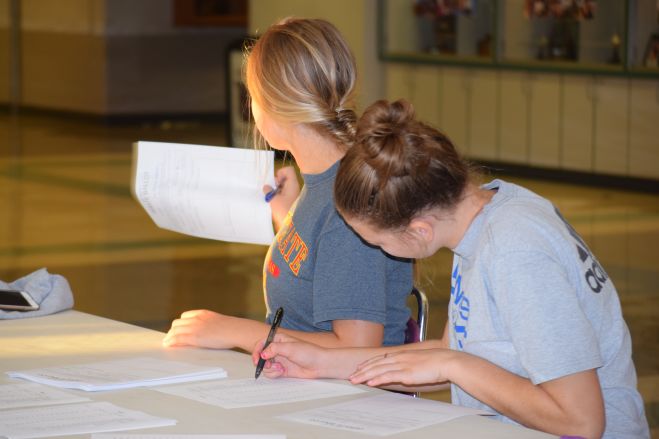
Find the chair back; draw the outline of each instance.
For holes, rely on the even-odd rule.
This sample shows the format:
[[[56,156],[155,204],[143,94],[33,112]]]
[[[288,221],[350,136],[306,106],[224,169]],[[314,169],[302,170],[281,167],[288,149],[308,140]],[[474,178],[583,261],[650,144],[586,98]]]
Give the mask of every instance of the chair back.
[[[405,336],[405,343],[412,343],[426,340],[427,330],[427,321],[429,306],[427,298],[424,292],[414,287],[413,288],[410,294],[414,299],[416,303],[416,318],[412,317],[408,320]]]
[[[427,298],[424,292],[414,287],[413,288],[410,294],[414,299],[416,303],[416,318],[412,317],[408,320],[405,335],[405,344],[423,341],[426,339],[427,331],[427,321],[429,306]],[[416,398],[420,397],[420,392],[396,392],[409,395]]]

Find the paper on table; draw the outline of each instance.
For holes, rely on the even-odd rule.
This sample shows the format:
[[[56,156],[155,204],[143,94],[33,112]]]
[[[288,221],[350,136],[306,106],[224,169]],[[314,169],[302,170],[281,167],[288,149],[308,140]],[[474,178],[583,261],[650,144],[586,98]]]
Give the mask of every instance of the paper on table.
[[[91,402],[93,403],[70,404],[55,406],[17,409],[0,411],[0,432],[11,439],[21,439],[102,432],[127,430],[175,425],[177,420],[155,417],[139,411],[128,410],[106,402]]]
[[[93,434],[91,439],[286,439],[286,435],[274,434],[269,434],[265,435],[257,434],[177,434],[127,434],[105,433]]]
[[[277,417],[285,420],[357,432],[366,432],[371,435],[385,436],[408,431],[448,421],[455,418],[468,415],[487,415],[492,413],[453,405],[446,403],[390,393],[317,408],[284,415]]]
[[[138,357],[129,359],[36,369],[24,371],[11,371],[6,373],[10,376],[16,378],[21,378],[40,383],[58,387],[79,389],[89,391],[94,391],[140,387],[224,378],[228,375],[224,369],[217,367],[212,368],[175,361],[145,357]]]
[[[157,391],[182,397],[204,403],[229,409],[247,407],[288,403],[292,402],[325,398],[361,393],[365,391],[355,386],[313,380],[291,379],[264,379],[256,380],[250,379],[227,380],[199,385],[190,384],[178,386],[171,386],[155,389]]]
[[[0,409],[49,405],[89,401],[89,398],[74,395],[42,385],[33,383],[18,383],[14,384],[6,384],[0,385]]]
[[[225,241],[270,245],[274,237],[270,205],[265,202],[262,188],[265,183],[274,186],[274,152],[270,151],[209,146],[140,141],[135,144],[134,151],[133,194],[158,226],[162,228],[194,236]]]

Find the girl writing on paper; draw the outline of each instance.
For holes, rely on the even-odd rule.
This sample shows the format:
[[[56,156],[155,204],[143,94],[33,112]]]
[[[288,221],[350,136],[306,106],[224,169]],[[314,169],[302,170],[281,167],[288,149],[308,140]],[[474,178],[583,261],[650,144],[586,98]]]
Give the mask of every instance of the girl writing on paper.
[[[355,61],[346,43],[335,27],[322,19],[287,19],[271,27],[256,41],[246,60],[246,84],[251,97],[252,110],[257,130],[273,148],[289,152],[294,158],[302,174],[304,186],[300,192],[294,168],[288,166],[276,172],[280,191],[271,201],[273,216],[278,232],[267,254],[264,266],[264,284],[268,323],[279,306],[285,309],[280,331],[326,347],[395,345],[403,343],[409,312],[405,302],[412,288],[412,263],[407,260],[397,260],[366,244],[350,229],[336,212],[333,197],[334,181],[340,160],[353,144],[356,116],[353,103],[356,82]],[[269,327],[267,323],[224,315],[206,310],[186,311],[175,321],[164,340],[164,346],[196,346],[214,348],[240,348],[250,351],[268,334]]]
[[[412,106],[403,100],[390,104],[382,100],[368,108],[358,123],[356,143],[343,159],[335,183],[336,208],[356,232],[368,242],[397,257],[425,258],[444,246],[454,252],[448,320],[443,339],[395,347],[367,349],[325,349],[281,335],[259,355],[268,360],[264,374],[271,377],[280,376],[348,378],[354,383],[373,385],[401,385],[409,391],[427,390],[450,383],[453,403],[493,411],[498,418],[551,433],[596,438],[645,438],[649,436],[642,400],[637,391],[629,331],[623,319],[615,286],[586,244],[549,201],[517,185],[497,180],[479,187],[447,136],[414,119]]]

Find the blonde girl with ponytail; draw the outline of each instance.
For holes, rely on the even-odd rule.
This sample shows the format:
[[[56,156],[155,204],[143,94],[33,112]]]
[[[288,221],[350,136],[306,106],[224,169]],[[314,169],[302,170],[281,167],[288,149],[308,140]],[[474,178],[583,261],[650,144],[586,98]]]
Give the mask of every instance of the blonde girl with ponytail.
[[[293,167],[281,168],[275,176],[281,191],[271,200],[274,222],[279,231],[265,258],[263,280],[267,310],[266,323],[225,315],[207,310],[186,311],[174,322],[164,341],[165,346],[196,346],[212,348],[239,348],[250,351],[267,335],[275,310],[282,306],[285,310],[280,332],[326,347],[369,347],[402,344],[409,312],[405,302],[412,288],[412,266],[410,261],[393,258],[363,242],[346,224],[334,207],[333,185],[340,160],[354,143],[356,116],[354,103],[356,79],[355,61],[344,39],[331,23],[318,19],[286,19],[270,27],[251,48],[246,60],[246,81],[257,131],[274,149],[286,151],[295,159],[304,180],[304,187],[300,190]]]

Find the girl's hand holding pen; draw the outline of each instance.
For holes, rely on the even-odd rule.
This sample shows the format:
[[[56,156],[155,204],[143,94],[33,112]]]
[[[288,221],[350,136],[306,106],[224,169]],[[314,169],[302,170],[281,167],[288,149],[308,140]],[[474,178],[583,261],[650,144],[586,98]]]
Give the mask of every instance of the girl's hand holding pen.
[[[265,340],[257,344],[252,354],[253,363],[256,365],[261,357],[266,360],[265,366],[262,374],[269,378],[287,377],[306,378],[310,379],[317,378],[324,376],[322,370],[325,364],[333,364],[326,357],[327,351],[319,346],[309,343],[301,341],[294,337],[285,334],[277,333],[274,338],[274,342],[264,349]]]
[[[290,209],[300,193],[300,187],[295,169],[291,166],[287,166],[281,168],[276,171],[275,179],[277,183],[276,189],[266,184],[263,188],[264,195],[271,194],[269,197],[269,203],[271,207],[274,222],[277,229],[279,229]]]

